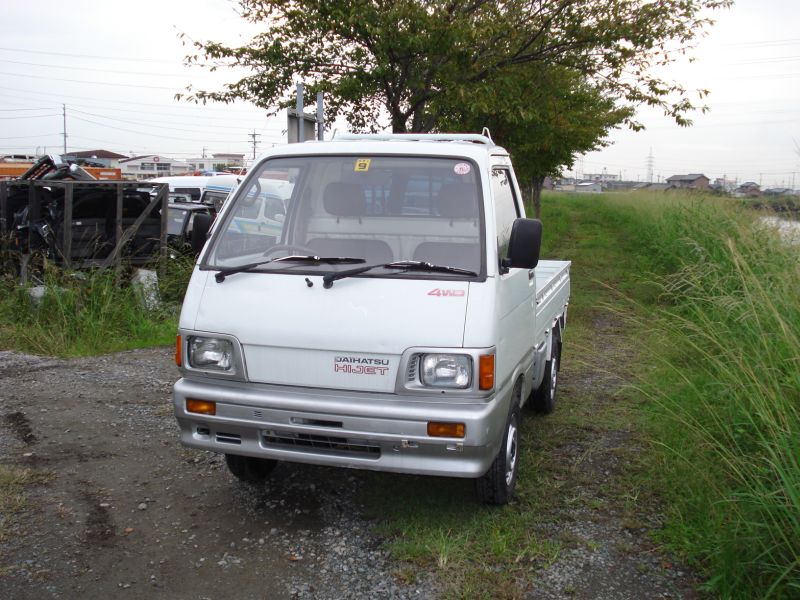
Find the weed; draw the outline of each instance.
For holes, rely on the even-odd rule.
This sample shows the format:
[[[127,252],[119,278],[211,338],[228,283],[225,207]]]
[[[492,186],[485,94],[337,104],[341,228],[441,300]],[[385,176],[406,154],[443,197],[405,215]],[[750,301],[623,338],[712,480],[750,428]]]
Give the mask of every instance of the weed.
[[[29,507],[28,500],[25,490],[30,486],[45,484],[51,479],[52,475],[48,473],[10,465],[0,464],[0,541],[8,535],[7,527],[12,521],[13,516],[25,512]]]
[[[177,305],[188,277],[186,265],[176,263],[165,270],[166,276],[161,279],[162,307],[155,310],[146,309],[134,286],[128,285],[126,277],[111,270],[84,272],[63,272],[46,264],[43,276],[43,294],[37,301],[32,297],[29,290],[21,287],[12,278],[0,279],[0,338],[4,347],[39,354],[62,356],[88,355],[172,343],[177,325]]]

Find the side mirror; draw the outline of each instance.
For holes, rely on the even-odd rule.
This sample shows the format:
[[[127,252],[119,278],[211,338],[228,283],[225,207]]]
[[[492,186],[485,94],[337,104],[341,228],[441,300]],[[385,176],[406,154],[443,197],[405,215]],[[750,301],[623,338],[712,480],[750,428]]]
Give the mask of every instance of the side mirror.
[[[533,269],[538,265],[543,227],[541,221],[534,219],[518,218],[513,223],[509,240],[507,257],[503,261],[503,266],[509,268]]]
[[[214,219],[213,216],[205,214],[197,214],[194,218],[192,231],[191,234],[191,244],[194,254],[197,255],[201,252],[207,240],[208,234]]]

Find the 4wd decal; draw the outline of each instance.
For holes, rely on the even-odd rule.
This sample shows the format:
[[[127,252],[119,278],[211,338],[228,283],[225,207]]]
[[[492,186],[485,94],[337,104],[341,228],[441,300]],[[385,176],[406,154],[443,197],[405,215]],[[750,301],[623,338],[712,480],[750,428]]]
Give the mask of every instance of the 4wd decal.
[[[338,373],[340,372],[361,375],[385,375],[389,370],[389,359],[366,358],[351,356],[334,356],[334,372]]]
[[[427,295],[432,296],[440,296],[461,297],[465,296],[465,290],[455,289],[445,289],[435,288],[427,293]]]

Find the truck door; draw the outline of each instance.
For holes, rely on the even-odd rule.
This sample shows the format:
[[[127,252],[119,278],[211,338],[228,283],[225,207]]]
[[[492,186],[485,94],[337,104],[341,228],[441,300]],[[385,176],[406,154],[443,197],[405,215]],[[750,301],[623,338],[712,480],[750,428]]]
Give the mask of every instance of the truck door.
[[[499,272],[498,282],[499,338],[497,346],[497,383],[502,386],[512,374],[515,368],[531,350],[533,342],[535,314],[534,306],[535,292],[535,281],[532,270],[513,268],[504,273],[502,267]],[[507,255],[509,238],[514,220],[524,214],[520,201],[512,183],[512,177],[509,167],[497,166],[491,170],[491,184],[495,216],[496,240],[500,263]]]

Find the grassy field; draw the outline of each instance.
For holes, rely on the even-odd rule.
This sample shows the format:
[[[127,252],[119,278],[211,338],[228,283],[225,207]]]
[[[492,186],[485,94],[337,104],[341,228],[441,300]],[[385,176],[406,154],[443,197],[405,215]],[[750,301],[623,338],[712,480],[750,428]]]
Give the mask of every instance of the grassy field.
[[[650,248],[661,289],[659,305],[648,311],[642,325],[653,329],[651,347],[656,368],[641,378],[643,391],[650,400],[648,425],[654,444],[650,474],[654,488],[661,491],[670,509],[663,539],[690,557],[709,575],[708,588],[725,598],[800,597],[800,302],[800,274],[797,248],[786,245],[749,213],[734,208],[722,200],[689,199],[664,205],[661,218],[653,222]]]

